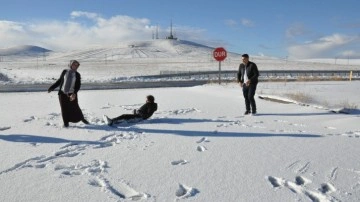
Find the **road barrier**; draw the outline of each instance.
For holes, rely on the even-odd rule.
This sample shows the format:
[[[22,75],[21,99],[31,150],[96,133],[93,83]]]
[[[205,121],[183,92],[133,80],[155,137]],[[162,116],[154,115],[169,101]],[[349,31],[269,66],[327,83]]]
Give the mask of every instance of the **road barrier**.
[[[264,80],[275,80],[279,79],[282,80],[286,79],[291,80],[345,80],[349,79],[351,80],[356,79],[360,79],[360,70],[353,71],[343,70],[289,70],[263,70],[265,71],[260,71],[260,75],[259,79]],[[206,79],[208,80],[217,79],[219,75],[219,71],[161,71],[160,75],[144,76],[148,78],[175,79]],[[222,71],[221,74],[222,79],[229,80],[237,79],[237,71]]]

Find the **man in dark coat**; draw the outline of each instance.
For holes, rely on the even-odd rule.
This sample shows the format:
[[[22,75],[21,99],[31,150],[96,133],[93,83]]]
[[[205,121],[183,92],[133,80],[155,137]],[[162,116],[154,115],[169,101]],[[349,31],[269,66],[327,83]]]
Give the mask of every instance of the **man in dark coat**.
[[[143,120],[150,118],[157,109],[157,103],[155,103],[155,99],[154,96],[150,95],[149,95],[145,98],[147,99],[145,104],[141,106],[138,110],[134,110],[134,113],[132,114],[122,114],[122,115],[112,119],[108,118],[105,114],[104,117],[103,116],[105,123],[106,123],[111,126],[112,125],[118,123],[120,123],[124,121],[128,121]]]
[[[254,62],[249,61],[249,55],[247,54],[243,54],[242,57],[242,62],[239,66],[239,69],[237,75],[237,80],[241,87],[243,92],[243,95],[245,99],[245,104],[246,110],[244,114],[246,115],[251,113],[251,114],[255,115],[257,111],[255,99],[254,98],[258,82],[259,72],[257,66]]]

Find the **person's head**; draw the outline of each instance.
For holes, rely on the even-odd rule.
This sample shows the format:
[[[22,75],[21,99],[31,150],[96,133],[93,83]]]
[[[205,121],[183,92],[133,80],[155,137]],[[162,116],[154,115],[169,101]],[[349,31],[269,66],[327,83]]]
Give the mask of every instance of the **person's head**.
[[[246,64],[249,62],[249,55],[247,54],[243,54],[242,57],[242,61],[245,65]]]
[[[70,68],[71,69],[75,71],[77,70],[80,65],[80,63],[76,60],[70,60],[69,66]]]
[[[149,95],[145,98],[147,98],[147,102],[152,103],[154,103],[155,99],[154,96],[150,95]]]

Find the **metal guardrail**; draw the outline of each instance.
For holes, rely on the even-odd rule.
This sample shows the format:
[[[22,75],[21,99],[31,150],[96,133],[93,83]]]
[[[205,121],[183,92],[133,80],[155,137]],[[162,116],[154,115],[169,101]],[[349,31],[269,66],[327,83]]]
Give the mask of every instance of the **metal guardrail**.
[[[196,80],[192,81],[150,81],[146,82],[138,81],[132,81],[112,83],[82,83],[81,90],[99,90],[122,89],[131,89],[148,88],[181,87],[188,87],[206,84],[208,81],[200,80]],[[47,92],[47,90],[51,84],[9,84],[7,85],[0,85],[0,93],[13,92]],[[56,94],[58,89],[56,89],[54,93]]]
[[[159,75],[155,75],[132,77],[125,80],[121,80],[108,83],[85,83],[81,86],[84,90],[101,89],[118,89],[145,88],[168,87],[182,87],[200,85],[220,79],[219,78],[219,71],[203,71],[173,72],[167,71],[162,73]],[[311,81],[320,80],[349,80],[351,73],[352,75],[352,80],[360,80],[360,70],[352,71],[322,71],[312,70],[314,71],[296,70],[287,71],[281,70],[271,70],[269,71],[260,71],[260,80],[265,81],[288,81],[307,80]],[[50,84],[11,84],[0,85],[0,92],[28,92],[41,91],[46,92]],[[237,71],[221,71],[221,80],[229,82],[237,80]]]
[[[360,70],[351,71],[345,70],[285,70],[265,70],[260,72],[260,79],[265,79],[263,80],[275,78],[283,79],[290,78],[288,79],[305,78],[349,78],[351,73],[352,78],[356,79],[360,79]],[[219,71],[162,71],[160,75],[144,76],[140,78],[146,78],[150,79],[159,78],[165,79],[166,78],[193,79],[197,79],[201,78],[211,80],[219,77]],[[221,71],[221,77],[226,80],[233,79],[237,79],[237,71]]]
[[[289,71],[279,70],[274,70],[272,71],[262,71],[261,70],[260,75],[264,77],[279,76],[301,77],[338,77],[349,77],[351,73],[353,77],[359,77],[360,75],[360,70],[351,71],[345,70],[341,70],[337,71],[333,70],[310,70],[312,71],[306,70],[293,70]]]

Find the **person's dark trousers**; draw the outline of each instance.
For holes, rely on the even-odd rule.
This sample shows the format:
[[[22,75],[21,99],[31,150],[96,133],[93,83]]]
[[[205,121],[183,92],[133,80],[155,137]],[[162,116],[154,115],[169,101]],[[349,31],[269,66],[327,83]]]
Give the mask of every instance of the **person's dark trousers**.
[[[141,116],[137,114],[124,114],[120,116],[113,119],[112,119],[114,122],[124,120],[128,120],[137,118],[141,118]]]
[[[256,113],[256,103],[254,98],[256,90],[257,84],[257,83],[255,84],[250,84],[249,86],[243,85],[243,95],[245,99],[245,101],[246,111],[254,113]]]

